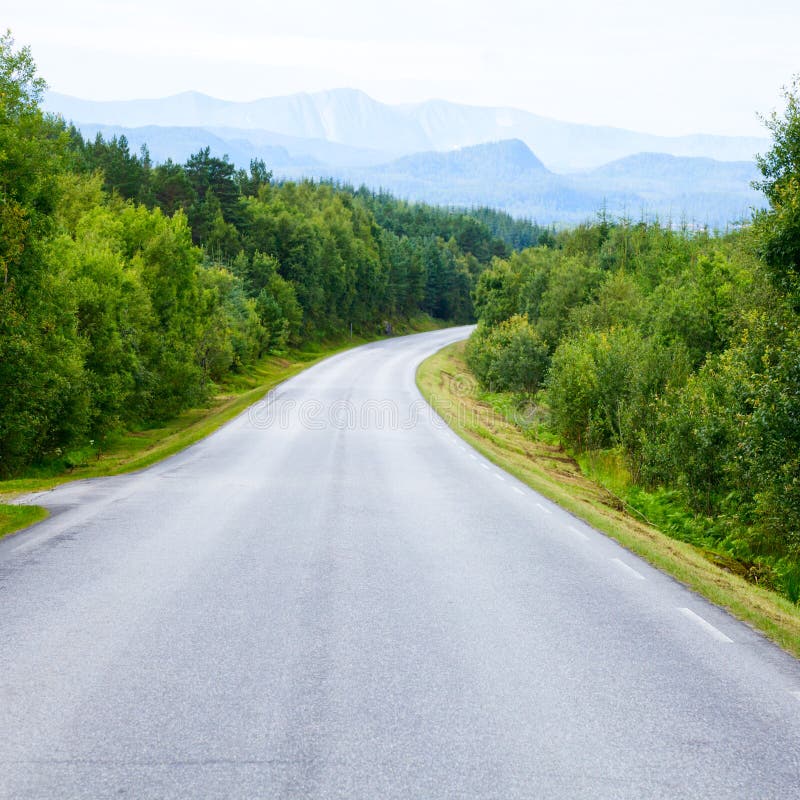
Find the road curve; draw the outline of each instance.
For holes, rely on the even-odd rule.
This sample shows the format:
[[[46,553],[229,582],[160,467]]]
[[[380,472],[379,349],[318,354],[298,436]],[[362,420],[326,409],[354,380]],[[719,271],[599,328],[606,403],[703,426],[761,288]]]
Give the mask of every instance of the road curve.
[[[183,453],[138,474],[68,485],[38,498],[54,515],[31,530],[0,542],[0,795],[6,798],[499,798],[800,798],[800,670],[798,663],[755,633],[500,471],[453,436],[422,402],[413,378],[420,360],[468,331],[453,329],[375,343],[332,357],[285,383],[270,398]]]

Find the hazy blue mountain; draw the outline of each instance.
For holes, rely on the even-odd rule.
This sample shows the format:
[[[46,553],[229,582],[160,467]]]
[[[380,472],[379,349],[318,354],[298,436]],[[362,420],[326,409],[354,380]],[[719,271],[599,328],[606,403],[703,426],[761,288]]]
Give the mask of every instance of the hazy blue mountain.
[[[86,138],[93,139],[98,132],[106,139],[123,136],[127,138],[131,152],[138,152],[143,145],[147,145],[152,160],[158,164],[169,159],[181,163],[186,161],[188,157],[206,146],[210,147],[213,153],[220,155],[227,154],[234,163],[246,168],[252,158],[261,158],[274,169],[292,166],[307,168],[318,168],[322,165],[313,158],[293,159],[286,148],[278,145],[257,145],[242,139],[224,139],[205,129],[193,127],[166,127],[156,126],[128,127],[92,124],[80,124],[80,130]]]
[[[335,166],[366,166],[384,163],[392,158],[392,154],[379,150],[349,146],[321,139],[295,137],[263,130],[210,127],[208,130],[224,141],[232,141],[247,142],[254,148],[277,146],[285,149],[294,160],[312,160]]]
[[[521,140],[509,140],[466,147],[446,153],[426,152],[400,158],[385,164],[366,168],[344,168],[314,171],[314,177],[329,178],[359,186],[388,190],[402,198],[449,206],[491,206],[519,216],[533,218],[541,222],[571,222],[592,216],[603,204],[605,193],[573,185],[572,179],[549,171]],[[276,172],[292,179],[309,171],[290,167]]]
[[[52,93],[46,95],[44,107],[73,121],[136,127],[151,125],[189,127],[255,129],[288,136],[329,141],[354,147],[381,150],[395,155],[431,148],[419,126],[390,106],[375,101],[361,91],[345,89],[309,94],[304,93],[245,102],[224,101],[195,92],[187,92],[162,99],[121,101],[88,101]]]
[[[420,153],[371,168],[315,170],[314,177],[329,177],[354,184],[385,189],[407,199],[454,206],[488,205],[516,215],[536,219],[539,223],[584,221],[605,205],[611,214],[680,219],[722,227],[747,215],[751,208],[764,206],[764,198],[749,185],[758,173],[753,162],[728,162],[642,153],[592,170],[566,175],[550,172],[522,141],[511,140],[465,148],[447,153]],[[305,170],[290,167],[276,172],[298,178]]]
[[[522,140],[515,139],[472,146],[446,152],[430,151],[388,160],[385,154],[328,142],[244,129],[145,126],[136,128],[83,124],[80,129],[91,138],[99,131],[105,137],[125,135],[134,151],[146,143],[155,162],[171,159],[181,162],[206,145],[217,155],[227,154],[237,166],[247,167],[252,158],[262,158],[277,177],[330,179],[387,190],[407,199],[447,205],[493,207],[547,224],[582,221],[594,215],[604,204],[612,214],[657,216],[677,220],[683,218],[718,227],[747,216],[751,208],[764,205],[764,198],[749,185],[758,175],[754,162],[726,162],[703,158],[676,157],[658,153],[642,153],[613,161],[594,169],[565,174],[552,173]]]
[[[162,99],[100,102],[87,101],[53,93],[46,95],[45,108],[76,122],[137,127],[148,125],[189,127],[255,129],[291,137],[322,140],[397,156],[426,151],[443,151],[485,142],[517,138],[526,143],[549,168],[564,171],[589,168],[641,152],[661,152],[673,155],[747,161],[769,145],[766,138],[697,135],[678,137],[663,137],[620,129],[561,122],[516,109],[475,107],[437,100],[416,104],[394,106],[381,103],[354,89],[340,89],[310,94],[305,93],[245,102],[223,101],[193,91]]]
[[[656,191],[677,190],[694,190],[739,191],[761,176],[754,161],[721,161],[705,158],[681,158],[661,153],[641,153],[614,161],[594,169],[574,174],[578,179],[604,186],[630,184],[635,183],[639,190],[649,187]]]
[[[755,154],[767,148],[769,143],[767,138],[713,136],[700,134],[677,137],[665,137],[616,128],[568,123],[509,108],[486,108],[463,105],[438,100],[404,107],[406,112],[419,120],[435,150],[512,138],[523,140],[552,170],[561,171],[595,167],[616,159],[643,152],[658,152],[687,157],[709,157],[718,160],[752,161]]]
[[[247,168],[252,158],[262,158],[270,167],[327,165],[334,166],[363,166],[384,163],[391,157],[385,153],[342,145],[323,140],[298,138],[257,130],[227,128],[169,127],[152,125],[136,127],[79,122],[78,126],[85,137],[92,138],[99,132],[106,138],[125,135],[133,151],[138,151],[142,144],[146,144],[154,161],[163,162],[168,158],[183,163],[191,154],[208,145],[216,155],[227,154],[238,167]]]
[[[601,191],[632,194],[643,207],[656,209],[659,216],[676,219],[682,216],[713,225],[719,225],[749,217],[753,208],[765,207],[766,201],[762,193],[752,188],[752,183],[761,176],[754,161],[721,161],[705,158],[682,158],[659,153],[642,153],[612,162],[590,171],[569,176],[575,185],[594,192]],[[629,206],[628,211],[639,210]]]
[[[376,169],[384,173],[391,173],[432,183],[454,181],[483,183],[487,180],[514,181],[527,174],[544,175],[550,173],[524,142],[515,139],[499,142],[482,144],[447,152],[428,152],[403,157]]]

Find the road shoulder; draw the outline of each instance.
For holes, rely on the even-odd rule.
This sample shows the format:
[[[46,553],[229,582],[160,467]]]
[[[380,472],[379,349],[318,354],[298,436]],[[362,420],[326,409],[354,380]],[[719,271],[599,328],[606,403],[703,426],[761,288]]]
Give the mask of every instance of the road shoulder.
[[[800,657],[800,610],[789,601],[769,591],[754,585],[708,561],[697,548],[671,538],[627,513],[605,489],[583,476],[577,464],[557,446],[535,441],[477,397],[477,387],[463,359],[464,342],[446,347],[423,362],[417,371],[417,384],[424,397],[458,435],[488,459],[535,490],[720,607],[724,608],[796,657]]]

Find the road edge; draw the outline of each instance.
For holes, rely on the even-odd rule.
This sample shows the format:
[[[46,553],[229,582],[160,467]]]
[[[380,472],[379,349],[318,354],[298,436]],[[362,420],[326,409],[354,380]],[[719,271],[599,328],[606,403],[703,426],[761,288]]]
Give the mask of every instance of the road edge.
[[[464,343],[456,342],[440,349],[423,360],[417,367],[414,380],[422,396],[454,433],[497,466],[556,504],[704,598],[724,609],[795,657],[800,659],[800,611],[787,600],[763,588],[756,586],[710,562],[693,546],[676,540],[624,512],[617,512],[613,517],[603,509],[587,507],[587,503],[570,492],[571,487],[562,482],[560,491],[553,491],[552,485],[529,469],[520,468],[510,460],[508,442],[503,438],[502,428],[491,432],[468,427],[460,422],[468,418],[468,414],[459,412],[470,389],[469,381],[457,380],[458,391],[453,391],[445,379],[445,372],[440,363]],[[551,480],[558,483],[554,475]]]
[[[208,409],[208,413],[177,431],[169,433],[159,441],[159,446],[172,437],[176,440],[173,444],[159,447],[153,451],[143,450],[140,455],[117,469],[110,469],[99,474],[63,474],[40,480],[38,484],[18,490],[12,489],[4,491],[2,486],[15,481],[0,482],[0,501],[6,500],[11,502],[0,502],[0,541],[7,537],[23,534],[48,518],[50,513],[44,506],[17,502],[23,497],[51,490],[68,483],[85,480],[94,480],[134,473],[159,463],[185,450],[212,435],[241,414],[271,391],[297,375],[318,364],[337,355],[386,338],[382,336],[371,338],[360,337],[343,345],[335,344],[325,348],[317,355],[313,355],[306,360],[289,362],[281,374],[255,386],[233,395],[229,402]],[[394,338],[417,335],[429,331],[413,329]],[[18,512],[19,508],[31,509],[27,514]],[[268,355],[260,363],[277,357]]]

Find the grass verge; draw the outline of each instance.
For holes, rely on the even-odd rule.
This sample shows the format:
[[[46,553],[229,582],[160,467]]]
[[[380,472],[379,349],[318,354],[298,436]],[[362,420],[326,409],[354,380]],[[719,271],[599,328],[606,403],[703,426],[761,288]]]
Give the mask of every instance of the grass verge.
[[[800,610],[788,600],[766,589],[749,583],[741,577],[709,561],[702,551],[690,544],[672,539],[653,527],[627,513],[617,497],[585,476],[576,461],[551,437],[533,437],[512,421],[500,401],[493,405],[491,396],[483,396],[464,361],[464,341],[441,350],[421,364],[417,374],[417,383],[423,395],[454,431],[494,463],[542,494],[717,605],[722,607],[764,634],[796,657],[800,657]]]
[[[42,520],[48,516],[47,510],[38,506],[20,506],[16,505],[0,504],[0,538],[10,533],[13,533],[23,528],[31,525]]]
[[[0,482],[0,537],[19,531],[45,518],[48,512],[39,506],[16,506],[1,503],[26,493],[47,490],[69,481],[117,475],[142,469],[174,454],[209,435],[265,395],[270,389],[327,357],[376,339],[356,336],[288,352],[285,356],[266,356],[245,373],[233,376],[213,395],[205,406],[190,409],[160,425],[117,433],[109,437],[100,448],[91,447],[70,454],[71,466],[65,466],[63,461],[46,464],[33,468],[20,477]],[[395,333],[410,333],[441,328],[443,324],[429,318],[420,318],[401,328],[395,327]]]

